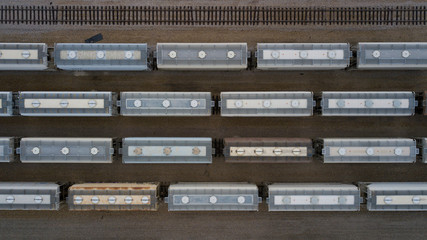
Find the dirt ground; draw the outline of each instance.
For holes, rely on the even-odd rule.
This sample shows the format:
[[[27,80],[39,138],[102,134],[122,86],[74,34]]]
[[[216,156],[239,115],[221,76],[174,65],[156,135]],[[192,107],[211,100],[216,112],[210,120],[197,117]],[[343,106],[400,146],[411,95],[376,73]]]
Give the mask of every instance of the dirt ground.
[[[426,239],[427,212],[368,212],[364,209],[359,212],[294,212],[268,213],[264,202],[258,212],[208,212],[168,213],[166,205],[162,204],[158,212],[69,212],[65,206],[58,212],[12,211],[0,211],[0,228],[1,238],[78,238],[209,239],[380,239]],[[224,118],[216,115],[211,117],[190,118],[186,117],[159,117],[58,118],[18,117],[0,118],[0,136],[33,137],[170,137],[302,137],[311,138],[336,137],[427,137],[427,117],[420,115],[409,117],[324,117],[318,116],[303,118]],[[44,91],[62,90],[67,91],[91,90],[119,92],[124,91],[209,91],[216,95],[223,91],[284,91],[303,90],[318,93],[322,91],[359,91],[379,90],[383,91],[402,90],[421,92],[427,90],[427,71],[320,71],[268,72],[253,71],[231,72],[75,72],[55,71],[33,72],[0,72],[0,91],[21,91],[25,90]],[[339,182],[346,183],[378,181],[427,181],[427,164],[323,164],[319,161],[302,164],[237,164],[225,163],[223,158],[215,158],[212,165],[172,165],[123,165],[117,158],[113,164],[24,164],[20,163],[0,164],[0,181],[117,182],[132,182],[157,181],[165,183],[184,181],[242,181],[260,184],[268,182]],[[254,50],[257,42],[349,42],[353,44],[364,41],[426,41],[427,28],[423,26],[402,27],[398,26],[315,26],[275,27],[217,27],[55,26],[0,25],[0,42],[44,42],[52,46],[57,42],[79,42],[99,32],[103,33],[105,42],[147,42],[153,50],[156,42],[248,42],[250,50]],[[332,4],[355,4],[354,1],[326,1]],[[418,4],[423,1],[405,1],[401,5]],[[375,1],[376,5],[390,1]],[[242,1],[257,4],[261,1]],[[303,1],[310,5],[316,1]],[[362,1],[365,5],[374,1]]]

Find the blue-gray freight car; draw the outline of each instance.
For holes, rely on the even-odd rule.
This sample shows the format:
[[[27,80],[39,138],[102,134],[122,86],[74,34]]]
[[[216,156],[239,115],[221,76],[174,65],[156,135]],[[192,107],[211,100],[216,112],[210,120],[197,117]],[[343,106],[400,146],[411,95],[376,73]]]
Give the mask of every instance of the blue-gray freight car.
[[[410,116],[415,114],[415,109],[418,104],[415,98],[415,92],[406,92],[388,91],[386,92],[322,92],[322,97],[321,104],[323,116]]]
[[[427,69],[427,42],[362,42],[358,44],[357,65],[357,69],[370,69],[375,70],[379,69],[396,70],[412,70]]]
[[[359,211],[362,200],[360,196],[360,192],[358,187],[354,185],[348,184],[324,183],[276,183],[268,186],[268,201],[269,211]]]
[[[13,96],[12,92],[0,92],[0,116],[12,116],[13,114]]]
[[[309,116],[313,115],[313,108],[315,104],[313,98],[313,92],[295,92],[221,92],[221,116],[228,117],[288,117]]]
[[[210,116],[212,107],[211,92],[120,92],[120,114],[124,116]]]
[[[0,210],[58,210],[60,202],[60,186],[54,183],[32,182],[0,182]]]
[[[416,142],[414,139],[404,138],[327,138],[323,140],[323,148],[322,150],[324,163],[415,163],[417,155],[419,151],[416,146]]]
[[[175,184],[171,184],[168,191],[168,196],[165,200],[168,204],[169,211],[257,211],[259,203],[263,201],[258,196],[258,189],[255,184],[245,183],[179,183]]]
[[[113,146],[113,142],[111,138],[22,138],[20,142],[20,148],[17,149],[20,155],[20,161],[24,163],[112,163],[114,150]]]
[[[246,43],[157,43],[157,68],[163,70],[242,70],[247,68],[248,64],[248,52]]]
[[[352,53],[350,50],[350,44],[346,43],[257,43],[257,69],[264,70],[323,70],[344,69],[349,66]]]

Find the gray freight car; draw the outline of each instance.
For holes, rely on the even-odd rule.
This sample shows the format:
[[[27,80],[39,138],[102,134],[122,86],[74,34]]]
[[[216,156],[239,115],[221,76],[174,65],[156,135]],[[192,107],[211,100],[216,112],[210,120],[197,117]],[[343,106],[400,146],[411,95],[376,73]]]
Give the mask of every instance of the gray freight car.
[[[291,162],[293,163],[308,162],[312,161],[313,152],[314,152],[311,139],[299,138],[224,138],[224,154],[226,162],[245,163],[287,163]]]
[[[0,137],[0,162],[10,162],[14,161],[14,138],[8,137]]]
[[[424,91],[423,96],[423,105],[422,103],[423,107],[423,114],[427,116],[427,91]]]
[[[148,62],[147,57],[148,55],[147,44],[114,43],[109,44],[79,43],[59,43],[55,45],[55,65],[60,69],[67,70],[106,71],[141,71],[148,70]]]
[[[370,69],[407,70],[427,69],[427,42],[374,42],[370,43],[366,42],[362,42],[358,44],[357,68],[362,69]]]
[[[370,211],[427,211],[427,182],[388,182],[386,183],[372,183],[367,186],[367,209]]]
[[[148,211],[156,211],[158,208],[158,191],[159,185],[152,183],[87,183],[83,184],[76,184],[71,186],[68,190],[68,205],[70,210],[77,210],[81,211],[94,210],[125,211],[133,211],[137,210]]]
[[[27,70],[43,70],[47,68],[47,45],[43,43],[0,43],[0,70],[20,70],[18,71]]]
[[[313,183],[276,183],[268,186],[268,198],[267,202],[269,207],[269,211],[359,211],[361,201],[360,192],[357,186],[349,184]]]
[[[211,92],[120,92],[120,114],[124,116],[210,116],[212,107]]]
[[[47,91],[45,92],[19,92],[19,110],[21,115],[26,116],[113,116],[113,96],[112,92],[72,92],[74,91],[66,92],[53,92]]]
[[[247,58],[248,52],[246,43],[157,43],[157,68],[163,70],[242,70],[247,68]]]
[[[22,138],[20,142],[20,148],[16,149],[20,156],[20,161],[24,163],[112,163],[114,150],[113,143],[111,138]]]
[[[0,182],[0,210],[58,210],[60,202],[60,186],[56,184],[52,183],[32,182]]]
[[[323,148],[322,150],[324,163],[414,163],[416,160],[416,156],[419,152],[414,139],[404,138],[330,138],[328,139],[323,139]]]
[[[314,104],[312,92],[221,92],[221,116],[228,117],[288,117],[309,116],[313,115],[313,110]]]
[[[13,114],[13,96],[12,92],[0,92],[0,116],[12,116]]]
[[[422,141],[422,161],[423,163],[427,163],[427,138],[423,138]]]
[[[208,164],[212,163],[212,155],[213,151],[211,138],[183,138],[179,137],[175,138],[151,138],[149,137],[145,138],[132,137],[122,139],[122,159],[123,163],[191,163]]]
[[[321,104],[323,116],[410,116],[415,114],[415,107],[419,104],[415,99],[415,92],[390,92],[322,92],[322,99]]]
[[[347,43],[257,43],[257,69],[264,70],[322,70],[343,69],[349,66],[352,54],[350,50],[350,45]]]
[[[257,211],[259,203],[263,201],[258,196],[258,189],[255,184],[243,183],[179,183],[170,185],[168,192],[168,196],[165,200],[168,204],[169,211]]]

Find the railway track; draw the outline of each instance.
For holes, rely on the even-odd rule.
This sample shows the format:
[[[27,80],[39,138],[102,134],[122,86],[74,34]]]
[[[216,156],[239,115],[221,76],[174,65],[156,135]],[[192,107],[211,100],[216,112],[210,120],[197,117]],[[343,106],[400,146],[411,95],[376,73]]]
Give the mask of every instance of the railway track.
[[[175,7],[127,6],[7,6],[2,5],[0,9],[0,24],[53,25],[183,25],[218,26],[291,25],[427,25],[427,6],[363,7],[333,8],[319,8],[315,7],[303,8],[269,7],[253,7],[215,6],[211,7],[199,6]]]

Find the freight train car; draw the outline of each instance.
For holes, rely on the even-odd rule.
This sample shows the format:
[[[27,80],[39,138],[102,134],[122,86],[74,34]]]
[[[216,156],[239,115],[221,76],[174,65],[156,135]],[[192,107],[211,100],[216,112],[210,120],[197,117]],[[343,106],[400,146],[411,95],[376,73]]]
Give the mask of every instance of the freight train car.
[[[267,200],[269,211],[359,211],[362,200],[360,196],[360,192],[357,186],[349,184],[312,183],[276,183],[268,186],[268,200]]]
[[[32,182],[0,182],[0,210],[58,210],[60,202],[60,186],[54,183]]]
[[[357,69],[369,69],[376,70],[380,69],[395,70],[410,70],[427,69],[427,42],[362,42],[358,44],[357,65]]]
[[[113,116],[113,96],[112,92],[55,92],[28,92],[19,92],[19,110],[21,115],[26,116]]]
[[[416,161],[416,157],[419,151],[416,145],[416,140],[407,138],[328,138],[323,140],[323,148],[322,150],[324,163],[413,163]]]
[[[111,138],[22,138],[20,142],[20,148],[16,149],[20,156],[20,161],[24,163],[112,163],[114,150],[113,146],[113,142]]]
[[[120,114],[124,116],[210,116],[212,107],[211,92],[120,92]]]
[[[224,154],[226,162],[241,163],[293,163],[308,162],[312,161],[313,152],[314,152],[311,139],[299,138],[224,138]]]
[[[81,211],[98,210],[121,211],[141,210],[144,211],[156,211],[158,208],[158,192],[159,184],[149,183],[86,183],[84,184],[76,184],[71,186],[68,190],[68,205],[70,210],[77,210]]]
[[[183,138],[179,137],[175,138],[162,138],[158,137],[154,138],[146,137],[131,137],[122,139],[122,159],[123,163],[185,163],[208,164],[212,163],[212,157],[213,151],[211,138]]]
[[[246,43],[157,43],[157,68],[161,70],[245,70],[248,66],[248,52]]]
[[[350,45],[347,43],[258,43],[256,55],[257,57],[257,69],[264,70],[321,70],[344,69],[349,66],[352,53],[350,50]]]
[[[323,116],[410,116],[415,114],[415,107],[419,104],[415,99],[415,92],[322,92],[322,97],[321,104]]]
[[[15,142],[14,138],[10,137],[0,137],[0,163],[3,162],[10,162],[14,161],[14,142]]]
[[[427,163],[427,138],[423,138],[422,141],[422,161],[423,163]]]
[[[309,116],[313,116],[313,107],[315,104],[313,100],[313,92],[221,92],[221,116],[228,117],[288,117]]]
[[[423,182],[389,182],[385,183],[372,183],[367,186],[367,209],[370,211],[427,211],[427,183]]]
[[[12,116],[13,114],[13,96],[12,92],[0,92],[0,117],[3,116]]]
[[[60,69],[78,71],[82,70],[87,71],[144,71],[149,69],[147,57],[148,55],[147,44],[115,43],[110,44],[88,43],[59,43],[55,45],[55,65]]]
[[[168,196],[165,200],[168,204],[169,211],[257,211],[259,203],[263,201],[258,196],[258,189],[255,184],[243,183],[178,183],[170,185],[168,192]]]
[[[27,70],[42,70],[47,69],[48,62],[47,59],[47,45],[43,43],[0,43],[0,70],[26,71]]]

